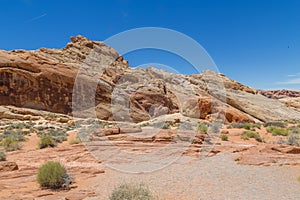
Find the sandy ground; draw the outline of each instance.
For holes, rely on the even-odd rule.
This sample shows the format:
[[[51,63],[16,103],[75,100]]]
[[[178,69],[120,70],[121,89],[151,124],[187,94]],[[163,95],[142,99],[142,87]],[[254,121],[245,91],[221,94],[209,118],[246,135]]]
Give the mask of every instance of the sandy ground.
[[[229,141],[220,141],[216,148],[221,152],[214,156],[206,157],[201,159],[189,156],[183,156],[176,162],[159,170],[148,173],[141,173],[135,174],[129,173],[125,173],[112,169],[107,163],[98,161],[92,157],[89,151],[81,144],[70,145],[68,141],[61,144],[54,148],[37,149],[38,136],[32,134],[23,145],[23,149],[18,151],[6,153],[8,161],[13,161],[17,163],[19,167],[19,171],[5,172],[0,172],[0,199],[27,199],[52,200],[67,199],[78,200],[76,199],[104,200],[108,199],[113,189],[119,185],[125,183],[140,182],[146,184],[158,199],[169,200],[177,199],[181,200],[216,199],[281,199],[300,199],[300,182],[297,180],[300,175],[300,167],[299,154],[295,155],[287,155],[276,152],[270,153],[263,144],[258,143],[252,139],[248,141],[240,140],[240,133],[243,130],[231,130],[229,136]],[[38,168],[41,164],[49,160],[54,160],[61,161],[67,168],[75,180],[70,190],[66,191],[60,191],[42,190],[36,182],[36,176]],[[267,158],[269,156],[279,161],[270,164]],[[249,159],[249,162],[235,161],[236,158]],[[278,164],[282,158],[286,159],[289,158],[285,164]],[[75,134],[71,134],[69,140],[75,137]],[[258,160],[263,163],[255,163]],[[254,161],[250,160],[254,157]],[[246,163],[249,165],[241,165]]]

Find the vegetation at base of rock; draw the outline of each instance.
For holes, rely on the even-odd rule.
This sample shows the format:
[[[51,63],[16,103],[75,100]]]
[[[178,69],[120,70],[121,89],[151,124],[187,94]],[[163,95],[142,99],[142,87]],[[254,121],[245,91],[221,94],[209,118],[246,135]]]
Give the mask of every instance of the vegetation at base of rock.
[[[3,141],[1,143],[3,147],[6,151],[13,151],[21,149],[22,146],[21,146],[19,142],[15,137],[16,136],[10,135],[9,136],[1,140]]]
[[[153,200],[154,198],[150,191],[145,185],[141,184],[134,184],[130,183],[132,184],[124,184],[114,189],[110,197],[109,196],[109,200],[126,200],[124,199],[133,200]]]
[[[54,129],[51,128],[41,131],[38,132],[38,136],[42,137],[43,136],[45,135],[50,136],[53,138],[56,143],[60,143],[67,140],[68,135],[65,130],[61,129]]]
[[[201,132],[206,133],[208,131],[208,127],[206,123],[199,123],[197,127],[197,130]]]
[[[290,133],[289,132],[287,129],[275,127],[276,126],[268,126],[266,129],[268,133],[272,133],[273,136],[279,136],[277,135],[286,136]]]
[[[264,123],[264,127],[269,127],[270,126],[284,128],[286,127],[286,123],[284,122],[274,121],[276,122],[268,122]]]
[[[261,142],[263,141],[259,134],[257,132],[249,131],[244,131],[242,134],[241,139],[245,140],[249,140],[250,138],[254,138],[256,141]]]
[[[14,137],[18,142],[25,141],[25,139],[24,135],[26,135],[29,133],[19,130],[6,130],[3,132],[4,133],[0,135],[0,140],[3,139],[4,139],[10,136]]]
[[[288,129],[289,133],[294,134],[300,134],[300,127],[298,126],[292,126],[288,127]]]
[[[221,134],[220,137],[222,141],[228,141],[228,136],[225,134]]]
[[[6,161],[6,156],[5,152],[4,152],[0,150],[0,161]]]
[[[233,128],[243,128],[247,130],[253,130],[254,132],[255,128],[261,129],[261,124],[259,123],[247,123],[244,122],[240,123],[232,123],[231,126]]]
[[[38,171],[37,180],[41,187],[45,188],[56,189],[68,189],[70,184],[72,183],[71,177],[68,174],[66,169],[61,163],[52,161],[48,161],[40,167]]]
[[[56,143],[52,137],[53,136],[44,135],[40,138],[40,142],[39,140],[38,146],[40,149],[48,147],[55,147],[56,145]]]

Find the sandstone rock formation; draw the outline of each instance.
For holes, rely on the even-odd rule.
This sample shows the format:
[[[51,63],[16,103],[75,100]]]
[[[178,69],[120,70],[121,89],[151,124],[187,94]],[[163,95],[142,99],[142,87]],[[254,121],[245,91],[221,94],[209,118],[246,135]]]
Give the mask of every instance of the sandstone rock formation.
[[[260,90],[259,93],[269,98],[275,99],[279,99],[291,97],[300,97],[300,91],[288,90]]]
[[[188,117],[210,120],[223,119],[230,122],[253,121],[266,121],[284,119],[300,119],[300,111],[290,108],[280,101],[267,98],[254,89],[243,85],[220,74],[210,71],[206,71],[201,74],[191,75],[185,75],[173,74],[152,68],[142,69],[130,68],[127,61],[113,49],[100,42],[91,41],[81,36],[71,37],[71,42],[61,49],[49,49],[43,48],[32,51],[19,50],[7,51],[0,50],[0,105],[6,105],[43,110],[70,115],[74,114],[78,117],[92,117],[95,110],[98,119],[121,121],[142,122],[166,114],[180,113]]]

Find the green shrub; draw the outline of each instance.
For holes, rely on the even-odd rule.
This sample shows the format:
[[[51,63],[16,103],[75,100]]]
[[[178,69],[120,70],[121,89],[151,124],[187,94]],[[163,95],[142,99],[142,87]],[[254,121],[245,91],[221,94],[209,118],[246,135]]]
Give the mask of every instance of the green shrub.
[[[222,141],[228,141],[228,136],[225,134],[221,134],[220,137]]]
[[[13,151],[21,149],[21,146],[18,141],[13,135],[10,135],[8,136],[2,140],[2,145],[6,151]]]
[[[275,127],[274,126],[270,126],[266,128],[266,129],[268,133],[272,133],[273,136],[277,136],[279,135],[283,136],[287,136],[289,133],[287,129]]]
[[[6,130],[3,132],[4,133],[0,135],[0,139],[2,139],[10,136],[14,137],[16,141],[21,142],[21,141],[25,141],[25,138],[22,131],[20,130],[15,130],[17,131],[11,130]]]
[[[37,180],[41,187],[45,188],[56,189],[68,189],[70,184],[72,183],[71,177],[69,176],[65,167],[58,162],[48,161],[40,167],[38,172],[37,179]]]
[[[111,200],[150,200],[154,199],[149,189],[142,184],[124,184],[114,189],[110,197],[108,198]]]
[[[249,123],[245,123],[243,126],[244,129],[249,130],[252,128],[250,124]]]
[[[0,161],[5,161],[6,160],[6,156],[4,152],[2,151],[0,151]]]
[[[261,142],[262,142],[262,138],[260,136],[257,132],[248,131],[244,131],[241,137],[243,140],[248,140],[250,138],[254,138],[256,141]]]
[[[52,129],[43,130],[38,132],[38,134],[41,138],[43,135],[47,135],[52,137],[56,143],[60,143],[67,140],[67,137],[68,135],[65,130],[59,129],[54,129],[50,128]]]
[[[208,127],[207,124],[203,123],[199,123],[197,129],[199,131],[205,133],[208,131]]]
[[[51,136],[45,135],[43,135],[40,140],[38,144],[38,145],[40,149],[48,147],[55,147],[56,145],[55,141],[54,140]]]
[[[261,125],[263,124],[258,123],[254,123],[252,126],[255,128],[261,129]]]

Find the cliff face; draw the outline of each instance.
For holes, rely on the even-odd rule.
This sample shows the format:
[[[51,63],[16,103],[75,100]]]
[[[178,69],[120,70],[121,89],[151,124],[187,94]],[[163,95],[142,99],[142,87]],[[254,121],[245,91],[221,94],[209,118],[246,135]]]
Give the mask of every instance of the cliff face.
[[[277,100],[268,98],[258,93],[255,89],[245,86],[218,73],[208,71],[192,76],[173,74],[149,67],[145,70],[130,68],[127,62],[113,49],[100,42],[91,41],[81,36],[71,37],[71,42],[62,49],[41,49],[33,51],[16,50],[12,51],[0,51],[0,105],[11,105],[49,111],[71,115],[74,84],[79,69],[84,65],[91,67],[104,63],[103,72],[97,75],[98,84],[94,96],[88,96],[86,91],[93,91],[88,82],[96,77],[90,73],[85,73],[83,79],[75,90],[83,96],[77,95],[76,98],[83,98],[85,112],[79,109],[79,113],[83,116],[87,113],[95,110],[99,119],[125,121],[129,119],[135,122],[144,121],[165,114],[180,113],[189,117],[211,120],[221,118],[227,121],[266,121],[284,119],[300,119],[300,111],[291,108]]]

